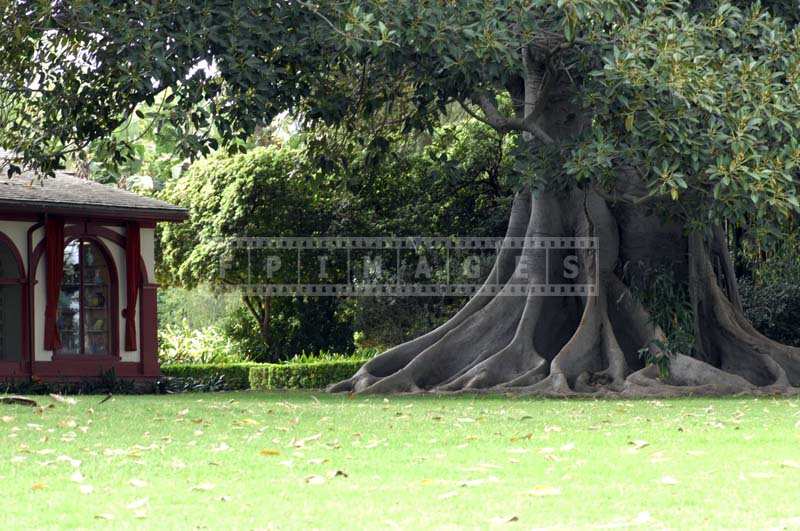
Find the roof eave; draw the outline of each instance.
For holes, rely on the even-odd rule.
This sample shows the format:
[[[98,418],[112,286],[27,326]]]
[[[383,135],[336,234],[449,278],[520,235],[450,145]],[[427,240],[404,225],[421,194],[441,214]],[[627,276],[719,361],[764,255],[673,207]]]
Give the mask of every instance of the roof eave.
[[[78,205],[31,201],[21,202],[17,201],[13,202],[0,201],[0,212],[7,211],[21,213],[44,214],[52,214],[73,217],[94,217],[118,220],[139,220],[155,222],[181,222],[189,219],[189,213],[186,209],[129,208],[99,205]]]

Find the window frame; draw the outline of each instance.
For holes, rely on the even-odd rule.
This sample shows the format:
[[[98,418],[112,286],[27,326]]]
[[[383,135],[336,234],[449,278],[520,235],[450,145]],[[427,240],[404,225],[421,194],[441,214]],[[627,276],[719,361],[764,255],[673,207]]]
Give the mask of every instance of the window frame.
[[[88,360],[119,359],[118,338],[119,333],[118,310],[118,277],[115,262],[112,255],[102,241],[95,236],[83,233],[66,237],[64,243],[64,251],[72,242],[78,242],[80,271],[79,292],[79,300],[81,305],[79,315],[79,329],[80,351],[76,352],[67,351],[63,347],[53,352],[53,360]],[[84,292],[84,250],[81,242],[89,242],[100,254],[106,262],[109,277],[108,282],[108,304],[107,313],[108,317],[107,350],[106,354],[90,354],[85,351],[85,323]]]

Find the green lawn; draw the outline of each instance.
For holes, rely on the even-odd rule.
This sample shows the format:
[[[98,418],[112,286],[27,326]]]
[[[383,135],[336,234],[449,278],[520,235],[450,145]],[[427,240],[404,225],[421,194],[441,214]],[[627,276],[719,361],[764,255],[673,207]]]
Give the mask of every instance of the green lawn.
[[[419,528],[515,526],[520,528],[594,526],[800,528],[800,400],[754,398],[721,400],[691,399],[664,401],[550,401],[483,397],[378,397],[352,398],[304,393],[234,393],[117,397],[99,405],[102,397],[82,396],[74,406],[37,397],[44,410],[0,404],[0,482],[4,487],[0,510],[3,528],[103,527],[222,528]]]

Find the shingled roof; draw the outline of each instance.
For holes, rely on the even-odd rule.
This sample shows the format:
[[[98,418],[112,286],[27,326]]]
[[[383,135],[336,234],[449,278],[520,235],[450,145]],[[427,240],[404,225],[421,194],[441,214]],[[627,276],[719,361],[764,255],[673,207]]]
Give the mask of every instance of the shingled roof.
[[[114,187],[79,178],[65,172],[58,172],[55,177],[42,177],[36,178],[28,174],[16,175],[11,178],[0,177],[0,211],[10,211],[30,213],[47,213],[65,215],[95,216],[117,219],[138,219],[154,221],[181,221],[188,218],[188,210],[153,198],[143,196]]]

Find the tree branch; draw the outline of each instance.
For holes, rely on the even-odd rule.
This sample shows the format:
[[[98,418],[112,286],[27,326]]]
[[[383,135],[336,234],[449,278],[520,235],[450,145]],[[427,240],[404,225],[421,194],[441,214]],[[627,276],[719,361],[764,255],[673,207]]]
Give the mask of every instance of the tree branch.
[[[597,182],[593,180],[592,185],[593,190],[601,197],[607,201],[615,203],[621,202],[636,206],[646,203],[654,199],[656,196],[656,192],[650,192],[642,196],[626,193],[610,193],[603,189]]]
[[[484,113],[485,118],[483,121],[497,130],[502,133],[507,133],[512,131],[525,132],[530,133],[545,144],[553,144],[554,140],[535,122],[536,114],[531,114],[522,119],[509,117],[502,115],[497,108],[494,97],[483,94],[478,97],[478,103]]]

